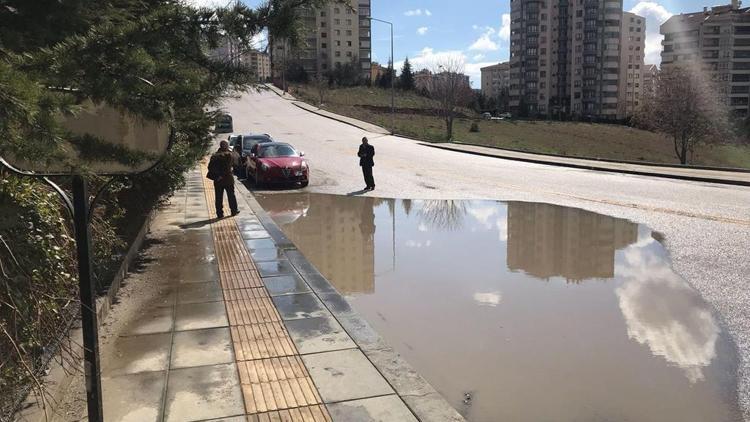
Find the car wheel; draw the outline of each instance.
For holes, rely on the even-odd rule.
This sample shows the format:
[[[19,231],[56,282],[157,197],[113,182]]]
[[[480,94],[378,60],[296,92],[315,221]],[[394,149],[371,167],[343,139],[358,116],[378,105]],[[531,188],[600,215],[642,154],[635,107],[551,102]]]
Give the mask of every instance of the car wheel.
[[[309,182],[310,181],[306,181],[301,183],[301,188],[304,188],[308,186]]]

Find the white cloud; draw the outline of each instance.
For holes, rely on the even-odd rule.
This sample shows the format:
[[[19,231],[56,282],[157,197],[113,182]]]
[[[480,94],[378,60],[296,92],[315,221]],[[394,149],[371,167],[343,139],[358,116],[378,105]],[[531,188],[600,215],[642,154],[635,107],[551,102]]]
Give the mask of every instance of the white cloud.
[[[500,292],[494,291],[496,292],[490,292],[484,293],[478,292],[473,294],[473,299],[481,305],[496,307],[501,301],[502,296]]]
[[[422,35],[424,35],[428,32],[429,28],[427,27],[421,27],[417,29],[417,34]]]
[[[501,18],[502,22],[501,27],[499,31],[499,38],[505,41],[508,41],[510,37],[510,33],[511,19],[510,14],[502,14]]]
[[[661,55],[663,37],[659,32],[659,26],[674,14],[667,10],[664,6],[656,2],[650,1],[639,1],[629,12],[642,16],[646,19],[645,60],[645,64],[659,64],[661,61]]]
[[[490,38],[491,34],[488,32],[480,36],[480,38],[475,41],[469,48],[469,50],[474,51],[495,51],[499,49],[498,44]]]
[[[204,7],[215,8],[227,6],[227,0],[184,0],[186,4],[196,7]]]
[[[477,54],[472,57],[472,60],[476,62],[477,61],[483,60],[485,57],[485,55],[483,54]]]
[[[408,10],[403,14],[406,16],[432,16],[432,12],[428,9],[421,9],[417,8],[419,9]]]

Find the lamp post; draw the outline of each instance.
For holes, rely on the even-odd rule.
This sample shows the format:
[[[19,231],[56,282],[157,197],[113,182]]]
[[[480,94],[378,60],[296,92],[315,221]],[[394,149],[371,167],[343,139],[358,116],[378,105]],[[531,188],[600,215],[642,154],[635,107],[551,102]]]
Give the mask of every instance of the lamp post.
[[[393,24],[392,22],[387,21],[371,17],[368,17],[369,20],[384,23],[390,25],[391,56],[390,62],[391,96],[391,134],[395,134],[395,84],[394,82],[395,78],[394,47]]]

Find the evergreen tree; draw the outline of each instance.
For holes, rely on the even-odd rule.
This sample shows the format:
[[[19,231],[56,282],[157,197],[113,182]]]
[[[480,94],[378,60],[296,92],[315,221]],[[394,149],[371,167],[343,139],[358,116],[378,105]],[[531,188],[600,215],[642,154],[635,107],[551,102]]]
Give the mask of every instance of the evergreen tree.
[[[401,72],[399,79],[399,85],[401,89],[408,91],[413,90],[415,87],[414,75],[408,57],[406,57]]]
[[[385,70],[379,80],[379,86],[384,89],[388,89],[391,88],[392,80],[394,80],[393,70],[390,60],[389,65]]]

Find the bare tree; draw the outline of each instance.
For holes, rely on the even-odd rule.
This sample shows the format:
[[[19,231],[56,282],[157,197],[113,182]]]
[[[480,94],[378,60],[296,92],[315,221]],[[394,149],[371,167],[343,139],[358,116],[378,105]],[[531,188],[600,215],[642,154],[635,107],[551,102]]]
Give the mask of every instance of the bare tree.
[[[469,104],[472,97],[472,91],[467,78],[464,74],[464,65],[463,60],[459,57],[448,57],[438,61],[432,69],[432,74],[427,84],[427,90],[430,97],[438,102],[438,107],[441,117],[445,121],[446,127],[446,138],[449,142],[453,137],[454,120],[457,113],[460,108]]]
[[[634,117],[635,124],[642,128],[663,133],[673,139],[675,153],[681,164],[689,164],[698,145],[708,143],[716,143],[730,134],[729,113],[726,105],[721,102],[715,88],[698,68],[680,67],[671,67],[660,71],[656,84],[655,95],[646,97],[643,105]]]

